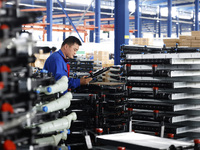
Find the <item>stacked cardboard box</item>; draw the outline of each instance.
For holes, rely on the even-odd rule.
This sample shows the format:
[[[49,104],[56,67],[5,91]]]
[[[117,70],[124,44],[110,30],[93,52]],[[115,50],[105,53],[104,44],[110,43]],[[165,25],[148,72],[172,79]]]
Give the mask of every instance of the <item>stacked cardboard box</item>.
[[[133,45],[153,45],[153,39],[149,38],[133,38]]]
[[[94,51],[94,61],[99,61],[103,64],[108,64],[109,60],[109,52],[107,51]]]
[[[184,46],[191,47],[191,41],[193,37],[189,36],[179,36],[179,46]]]
[[[109,60],[105,63],[102,63],[102,67],[109,67],[114,65],[114,60]]]
[[[42,69],[46,60],[50,55],[50,53],[43,53],[43,52],[42,48],[40,51],[39,49],[39,53],[35,53],[34,56],[36,57],[36,61],[33,63],[28,64],[33,67],[37,67],[41,69]]]
[[[192,31],[191,34],[191,36],[179,36],[179,39],[163,39],[164,45],[165,43],[167,47],[175,47],[177,42],[179,46],[190,47],[200,47],[200,31]]]
[[[172,47],[176,46],[176,43],[180,44],[179,43],[179,39],[163,39],[163,41],[167,48],[168,47]]]
[[[191,43],[191,47],[200,47],[200,31],[192,31],[192,36],[196,38],[194,39],[192,39]]]

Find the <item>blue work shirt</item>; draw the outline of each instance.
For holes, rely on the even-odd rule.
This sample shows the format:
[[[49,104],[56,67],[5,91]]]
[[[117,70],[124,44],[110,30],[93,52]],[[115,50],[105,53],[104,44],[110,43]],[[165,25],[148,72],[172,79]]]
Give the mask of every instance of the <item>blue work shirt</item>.
[[[54,78],[55,76],[56,81],[60,79],[63,76],[67,76],[69,80],[68,83],[68,89],[74,89],[78,87],[79,85],[80,87],[80,79],[69,78],[68,74],[69,72],[68,68],[67,67],[68,62],[67,61],[64,57],[64,55],[61,50],[54,52],[53,54],[48,57],[44,65],[44,68],[42,69],[49,70],[47,71],[53,73]],[[67,91],[67,90],[63,93],[65,94]]]

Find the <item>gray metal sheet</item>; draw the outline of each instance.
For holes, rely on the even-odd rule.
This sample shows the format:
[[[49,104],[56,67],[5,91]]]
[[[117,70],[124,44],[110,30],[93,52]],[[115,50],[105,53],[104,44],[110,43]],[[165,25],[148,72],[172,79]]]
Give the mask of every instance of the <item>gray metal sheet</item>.
[[[175,60],[188,58],[189,59],[194,58],[192,59],[196,58],[200,58],[200,53],[170,53],[164,54],[166,53],[159,54],[159,53],[157,54],[126,54],[126,59],[169,59],[173,58]],[[188,62],[184,63],[187,64],[187,63]],[[172,61],[171,63],[173,63]]]
[[[160,64],[161,65],[157,65],[157,69],[159,70],[163,69],[168,70],[184,70],[182,69],[187,70],[199,69],[200,67],[200,65],[192,64],[188,65],[190,64],[184,65],[186,64],[182,65],[174,65],[168,64],[164,65]],[[131,70],[152,70],[152,65],[131,65]]]
[[[154,136],[137,133],[129,132],[125,132],[127,133],[122,133],[103,135],[97,136],[97,141],[101,141],[104,143],[108,143],[117,145],[118,144],[120,146],[124,146],[128,148],[134,149],[135,148],[141,148],[142,150],[149,149],[165,150],[169,149],[170,146],[173,145],[176,147],[182,146],[183,147],[187,147],[192,145],[192,144],[188,142],[184,142],[176,140],[163,138],[158,137]]]
[[[200,81],[200,77],[198,76],[184,77],[172,77],[174,78],[170,77],[140,77],[132,76],[127,78],[129,79],[127,80],[156,80],[160,81],[158,80],[167,81],[186,81],[184,82],[189,81]]]

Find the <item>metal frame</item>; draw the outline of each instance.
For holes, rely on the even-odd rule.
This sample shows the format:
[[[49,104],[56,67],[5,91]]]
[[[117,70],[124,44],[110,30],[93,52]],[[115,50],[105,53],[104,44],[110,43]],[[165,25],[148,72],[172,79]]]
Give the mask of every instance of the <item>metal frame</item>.
[[[76,32],[83,43],[84,43],[84,42],[80,35],[75,26],[68,15],[64,8],[59,0],[57,0],[58,3],[62,9],[62,10],[67,17],[70,23],[73,27]]]

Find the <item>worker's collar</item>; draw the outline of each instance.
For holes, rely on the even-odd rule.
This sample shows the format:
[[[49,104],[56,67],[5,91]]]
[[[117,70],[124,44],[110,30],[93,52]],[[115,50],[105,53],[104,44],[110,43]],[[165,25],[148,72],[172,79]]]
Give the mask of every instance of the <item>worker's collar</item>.
[[[64,56],[63,51],[62,53],[61,48],[58,52],[62,57],[63,58],[65,62],[69,62],[69,59],[66,59]]]

